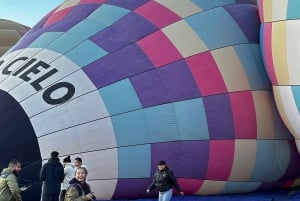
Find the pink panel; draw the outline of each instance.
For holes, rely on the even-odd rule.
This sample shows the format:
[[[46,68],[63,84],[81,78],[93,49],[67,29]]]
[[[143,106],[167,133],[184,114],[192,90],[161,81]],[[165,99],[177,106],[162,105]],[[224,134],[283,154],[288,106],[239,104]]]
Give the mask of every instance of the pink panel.
[[[185,194],[193,194],[197,192],[199,190],[203,183],[203,180],[189,179],[181,178],[177,180],[179,181],[178,182],[180,186]],[[174,192],[178,194],[175,190]]]
[[[272,23],[266,23],[264,24],[263,39],[263,48],[265,64],[267,69],[267,71],[273,85],[278,85],[278,82],[276,76],[273,62],[272,49]]]
[[[171,42],[163,33],[161,30],[158,31],[144,38],[137,43],[139,46],[144,52],[156,67],[160,67],[178,60],[182,59],[181,55],[177,49]]]
[[[263,0],[257,0],[258,7],[259,9],[259,13],[260,21],[263,22],[264,22],[264,18],[263,5]]]
[[[235,133],[235,137],[238,139],[256,139],[257,137],[257,133],[256,114],[255,107],[251,91],[242,91],[244,92],[239,92],[231,93],[229,94],[233,116]]]
[[[235,140],[210,140],[209,159],[208,169],[206,177],[207,180],[218,180],[227,181],[230,175],[234,157]]]
[[[158,3],[153,1],[150,1],[147,3],[135,10],[136,13],[142,16],[150,21],[157,26],[157,27],[162,28],[177,21],[181,20],[181,18],[176,14],[170,10]]]
[[[103,3],[107,0],[81,0],[79,4],[84,4],[97,3]]]
[[[48,26],[62,20],[73,8],[74,7],[70,7],[59,11],[52,14],[51,16],[44,25],[44,27]]]
[[[210,52],[206,52],[187,58],[186,60],[192,73],[195,80],[200,91],[202,96],[206,96],[223,93],[226,93],[227,91],[224,81],[220,72]]]

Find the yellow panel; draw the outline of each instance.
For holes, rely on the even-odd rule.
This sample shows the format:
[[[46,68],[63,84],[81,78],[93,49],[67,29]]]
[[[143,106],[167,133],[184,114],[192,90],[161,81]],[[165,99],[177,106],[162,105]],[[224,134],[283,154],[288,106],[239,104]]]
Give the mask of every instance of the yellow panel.
[[[264,0],[263,3],[263,10],[264,18],[264,22],[271,22],[272,20],[272,0]]]
[[[183,20],[177,22],[162,29],[162,30],[167,36],[170,40],[173,43],[184,58],[203,52],[208,51],[208,49],[204,43],[188,24]],[[181,40],[184,38],[186,40]]]
[[[181,0],[154,0],[157,2],[163,5],[169,9],[171,10],[182,18],[184,18],[200,12],[203,10],[200,8],[195,4],[192,1],[188,0],[183,1]]]
[[[194,194],[207,195],[211,195],[220,193],[224,187],[226,183],[226,181],[217,181],[205,180],[202,185],[201,188]]]
[[[212,51],[212,54],[216,62],[221,73],[227,88],[229,92],[239,91],[246,90],[250,90],[248,80],[241,63],[233,48],[234,47],[226,47],[224,48],[223,48]]]
[[[270,92],[266,91],[252,91],[254,102],[256,112],[257,126],[257,138],[260,139],[273,139],[275,135],[274,114],[273,115],[272,105],[274,105],[274,103],[272,99],[271,101],[272,96],[271,96]]]
[[[286,22],[284,21],[280,21],[278,22],[273,22],[272,27],[272,54],[275,71],[277,79],[279,85],[289,85],[290,83],[289,75],[288,70],[288,66],[286,50]]]
[[[256,140],[251,140],[248,139],[244,140],[235,140],[235,146],[233,166],[228,180],[233,181],[247,181],[251,175],[252,173],[256,158]]]

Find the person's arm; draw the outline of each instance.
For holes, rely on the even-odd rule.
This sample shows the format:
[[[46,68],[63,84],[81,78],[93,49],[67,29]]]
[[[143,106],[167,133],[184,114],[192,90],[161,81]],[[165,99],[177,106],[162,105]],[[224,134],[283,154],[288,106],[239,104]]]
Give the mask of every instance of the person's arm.
[[[45,181],[46,175],[46,165],[45,163],[42,167],[41,171],[40,172],[40,179],[41,181]]]
[[[150,185],[147,189],[147,193],[148,192],[152,191],[155,187],[156,179],[156,172],[153,177],[152,183]]]
[[[177,181],[176,177],[174,175],[173,171],[169,170],[169,173],[168,174],[171,181],[176,190],[182,195],[183,195],[183,192]]]
[[[7,180],[7,184],[12,194],[12,195],[16,201],[21,201],[22,199],[21,195],[20,194],[20,189],[18,185],[17,179],[16,179],[15,175],[11,174],[7,177],[6,182]]]

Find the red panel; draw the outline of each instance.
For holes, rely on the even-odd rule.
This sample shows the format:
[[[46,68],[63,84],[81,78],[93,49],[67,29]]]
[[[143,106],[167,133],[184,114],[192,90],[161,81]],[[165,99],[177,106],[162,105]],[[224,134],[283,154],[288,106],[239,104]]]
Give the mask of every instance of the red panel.
[[[150,1],[147,3],[135,10],[136,13],[142,16],[147,19],[158,27],[161,28],[180,20],[182,19],[176,14],[170,10],[158,3],[154,1]]]
[[[257,133],[256,114],[255,107],[251,91],[242,91],[244,92],[239,92],[231,93],[229,94],[231,105],[234,123],[235,137],[238,139],[257,139]]]
[[[164,34],[163,32],[159,31],[156,32],[144,38],[137,43],[139,46],[144,52],[156,67],[160,67],[167,64],[180,60],[182,57],[178,50]]]
[[[227,181],[230,175],[232,167],[234,156],[235,141],[233,140],[211,140],[210,142],[209,157],[209,161],[207,174],[206,179],[208,180],[212,180]]]
[[[200,92],[202,96],[206,96],[223,93],[226,93],[227,91],[224,81],[215,61],[210,52],[206,52],[187,58],[186,60],[196,82]]]
[[[74,7],[71,7],[64,9],[57,12],[54,12],[51,16],[46,22],[44,25],[44,27],[48,26],[62,20],[73,8]]]
[[[180,186],[185,194],[193,194],[197,192],[199,190],[203,183],[203,180],[189,179],[181,178],[177,180],[179,181],[178,182]],[[177,192],[175,191],[174,191],[175,193]]]

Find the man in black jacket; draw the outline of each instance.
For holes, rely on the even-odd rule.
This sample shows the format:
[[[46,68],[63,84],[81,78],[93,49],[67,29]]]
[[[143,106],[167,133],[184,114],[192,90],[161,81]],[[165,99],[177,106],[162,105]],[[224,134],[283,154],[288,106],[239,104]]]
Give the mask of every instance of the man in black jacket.
[[[41,170],[40,174],[40,178],[43,182],[43,184],[42,201],[59,201],[59,195],[61,188],[61,183],[63,182],[64,178],[64,170],[63,166],[60,162],[59,158],[58,157],[59,153],[57,151],[53,151],[52,153],[51,151],[51,157],[48,161],[48,162],[44,164]]]

